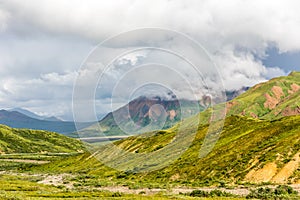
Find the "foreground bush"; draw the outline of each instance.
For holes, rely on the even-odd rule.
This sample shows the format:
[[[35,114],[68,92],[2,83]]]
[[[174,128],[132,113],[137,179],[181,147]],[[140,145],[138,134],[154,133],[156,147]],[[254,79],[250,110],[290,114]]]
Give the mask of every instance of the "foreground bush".
[[[280,185],[275,188],[276,189],[266,188],[259,188],[251,191],[246,197],[248,199],[254,198],[261,199],[274,199],[278,200],[283,199],[299,199],[298,192],[294,190],[293,189],[292,187],[284,185]]]
[[[192,191],[189,195],[189,196],[196,197],[233,197],[234,195],[230,193],[224,192],[220,190],[213,190],[209,192],[207,191],[199,190],[196,190]]]

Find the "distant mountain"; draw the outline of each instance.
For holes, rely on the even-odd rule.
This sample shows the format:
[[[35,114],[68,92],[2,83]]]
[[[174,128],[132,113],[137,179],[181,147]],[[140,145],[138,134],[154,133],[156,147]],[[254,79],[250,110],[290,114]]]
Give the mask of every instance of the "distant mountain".
[[[158,129],[164,129],[168,128],[172,126],[180,120],[187,117],[197,114],[199,111],[204,110],[204,106],[200,105],[200,101],[180,100],[168,100],[158,97],[151,97],[141,96],[131,101],[126,105],[108,114],[97,124],[95,124],[80,131],[81,136],[95,136],[99,134],[99,126],[104,135],[124,135],[124,129],[132,134],[135,134],[149,131],[149,125],[153,130],[157,125]]]
[[[2,124],[15,128],[24,128],[38,130],[44,130],[61,133],[66,135],[76,137],[77,135],[73,133],[76,132],[76,127],[74,122],[56,121],[49,121],[32,118],[19,112],[15,111],[0,110],[0,124]],[[79,128],[83,128],[88,126],[92,123],[81,123]]]
[[[26,109],[20,108],[14,108],[7,110],[10,111],[15,111],[25,115],[32,118],[36,119],[43,120],[43,117],[32,112]]]
[[[84,145],[80,141],[52,132],[34,130],[22,129],[17,129],[11,128],[0,124],[0,153],[34,153],[49,152],[54,153],[75,152],[84,150]],[[16,113],[11,113],[11,115],[21,117]],[[0,112],[3,114],[3,111]]]
[[[204,110],[207,105],[205,107],[205,95],[202,100],[197,101],[185,100],[169,99],[165,99],[157,96],[151,97],[141,96],[131,101],[126,105],[112,112],[108,113],[105,117],[100,120],[98,124],[95,124],[80,131],[80,134],[85,137],[88,136],[99,136],[100,132],[107,136],[110,135],[124,135],[124,130],[129,133],[134,134],[150,131],[146,128],[152,121],[151,128],[153,129],[156,124],[159,129],[165,129],[170,127],[177,123],[180,120],[196,114],[199,112]],[[249,89],[249,87],[242,87],[241,89],[237,90],[226,91],[226,97],[228,101],[243,93]],[[155,124],[155,121],[160,122],[160,119],[154,119],[154,114],[158,117],[163,114],[160,109],[162,108],[166,111],[165,116],[161,116],[162,118],[166,117],[166,121],[161,120],[164,124],[162,127],[159,123]],[[158,106],[150,107],[154,105],[160,105],[163,107],[159,108]],[[219,101],[213,103],[224,103]],[[129,122],[133,120],[134,124]],[[115,123],[117,119],[118,123]],[[137,127],[139,130],[137,133]]]
[[[42,120],[51,121],[61,122],[64,121],[54,116],[50,117],[47,117]]]
[[[10,111],[16,111],[32,118],[41,120],[52,121],[63,121],[54,116],[48,117],[43,116],[39,115],[36,114],[26,109],[22,108],[14,108],[12,109],[7,110]]]

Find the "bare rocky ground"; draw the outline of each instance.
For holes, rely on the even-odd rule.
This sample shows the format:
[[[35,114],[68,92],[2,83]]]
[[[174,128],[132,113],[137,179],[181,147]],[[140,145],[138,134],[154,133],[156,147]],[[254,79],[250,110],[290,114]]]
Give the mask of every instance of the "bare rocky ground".
[[[206,191],[208,192],[216,189],[227,192],[232,194],[241,196],[245,196],[249,194],[251,189],[253,189],[256,187],[249,187],[239,186],[235,188],[230,189],[226,188],[214,187],[209,187],[189,188],[185,187],[179,188],[179,187],[168,189],[156,188],[150,189],[148,188],[132,189],[128,187],[120,186],[109,186],[105,187],[94,187],[91,189],[96,190],[104,190],[112,192],[118,192],[128,194],[139,194],[143,193],[147,195],[157,194],[162,192],[170,194],[190,193],[194,190],[199,190]],[[76,189],[73,185],[72,183],[63,184],[66,177],[70,178],[72,176],[68,174],[60,174],[58,175],[54,175],[44,176],[46,177],[42,180],[38,183],[49,185],[53,185],[58,186],[60,185],[70,189]],[[300,184],[294,184],[289,186],[293,187],[292,188],[300,193]],[[263,187],[276,188],[276,185],[266,185],[264,186],[260,186]]]
[[[1,161],[10,162],[15,162],[24,163],[39,164],[45,164],[51,162],[49,161],[43,161],[37,160],[21,159],[0,159],[0,163]]]
[[[82,186],[81,189],[85,188],[90,189],[94,191],[103,191],[118,192],[126,194],[139,194],[152,195],[160,193],[171,194],[189,193],[195,190],[200,190],[208,192],[217,189],[229,193],[240,196],[245,196],[249,194],[251,190],[256,188],[261,187],[276,188],[276,185],[252,186],[241,186],[243,185],[232,188],[208,187],[196,187],[192,188],[186,187],[176,187],[168,189],[158,188],[145,188],[133,189],[128,187],[122,186],[105,186],[100,187],[90,186]],[[62,186],[68,189],[76,191],[77,187],[73,186],[77,183],[69,180],[76,177],[76,175],[66,174],[55,174],[57,175],[49,174],[39,174],[21,173],[2,171],[0,171],[0,175],[28,176],[39,177],[39,181],[37,183],[41,184],[58,186]],[[289,185],[295,190],[300,193],[300,184]]]

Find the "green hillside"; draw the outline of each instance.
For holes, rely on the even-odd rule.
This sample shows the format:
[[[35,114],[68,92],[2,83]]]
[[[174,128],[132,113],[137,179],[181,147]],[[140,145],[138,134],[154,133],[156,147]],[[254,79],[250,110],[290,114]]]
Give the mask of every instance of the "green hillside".
[[[145,167],[145,163],[135,160],[131,161],[126,172],[119,172],[103,165],[96,159],[88,154],[78,156],[42,166],[36,170],[60,172],[75,172],[89,174],[88,178],[81,181],[89,182],[100,182],[108,178],[113,182],[132,185],[141,184],[156,184],[160,185],[171,184],[190,185],[194,186],[209,185],[217,185],[223,183],[234,183],[239,184],[249,182],[262,182],[295,183],[300,180],[300,174],[297,169],[299,159],[300,143],[300,116],[291,116],[272,121],[252,119],[247,117],[231,116],[226,119],[225,126],[217,143],[212,152],[203,158],[199,159],[199,151],[208,128],[208,124],[199,127],[196,137],[189,149],[178,159],[173,163],[166,167],[158,171],[139,173],[134,173],[134,169]],[[120,147],[134,153],[141,153],[158,151],[166,145],[175,135],[171,128],[169,131],[162,131],[149,137],[139,136],[131,137],[115,143]],[[97,152],[94,157],[103,158],[112,155],[111,149],[104,147]],[[122,161],[122,156],[113,158],[118,162]],[[264,174],[264,170],[270,172]],[[186,134],[190,134],[187,129]]]
[[[79,141],[53,132],[41,131],[25,129],[17,129],[11,128],[0,124],[0,154],[15,153],[32,153],[51,152],[55,153],[60,152],[72,152],[81,151],[84,149],[84,145]]]
[[[284,116],[299,115],[300,113],[300,72],[293,72],[286,76],[274,78],[267,82],[258,84],[250,89],[246,92],[231,101],[227,103],[227,115],[233,115],[231,114],[238,115],[249,116],[255,118],[268,119],[272,119],[279,118]]]
[[[144,184],[149,183],[168,184],[184,184],[197,186],[202,185],[211,185],[225,183],[234,183],[238,184],[250,182],[255,183],[269,182],[276,183],[300,183],[300,174],[298,170],[300,162],[300,116],[298,112],[299,106],[299,90],[300,72],[293,72],[289,76],[276,78],[269,81],[255,86],[230,102],[226,103],[227,115],[220,137],[213,149],[207,156],[200,158],[199,153],[205,137],[210,126],[208,124],[211,112],[214,108],[209,109],[185,120],[170,129],[135,136],[113,143],[121,148],[133,154],[151,153],[155,152],[160,153],[175,137],[178,127],[183,128],[184,137],[193,136],[195,128],[198,130],[191,146],[176,161],[161,169],[150,172],[136,173],[137,170],[157,165],[165,161],[163,156],[156,160],[144,160],[117,154],[109,145],[102,147],[91,156],[88,153],[43,166],[37,170],[86,173],[96,178],[87,181],[97,181],[109,178],[113,181],[135,185],[137,183]],[[96,158],[103,160],[111,158],[110,167],[121,162],[126,168],[125,172],[119,172],[100,163]],[[176,150],[172,149],[164,155],[176,153]],[[200,127],[197,122],[199,117],[201,122]],[[181,146],[186,145],[184,138]],[[221,107],[225,104],[220,104],[215,107]]]

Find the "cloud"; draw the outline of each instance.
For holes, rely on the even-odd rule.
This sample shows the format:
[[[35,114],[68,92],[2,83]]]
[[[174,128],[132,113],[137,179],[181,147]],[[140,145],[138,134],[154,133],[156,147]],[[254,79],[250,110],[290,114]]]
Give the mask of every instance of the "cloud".
[[[300,46],[300,42],[298,38],[298,34],[300,30],[300,25],[298,8],[300,4],[297,0],[284,1],[280,0],[268,1],[250,0],[252,1],[231,0],[221,3],[216,0],[206,0],[200,1],[194,0],[187,2],[179,0],[169,1],[165,0],[147,1],[134,0],[112,1],[97,1],[89,0],[84,2],[79,0],[75,0],[71,2],[67,0],[59,0],[59,1],[47,0],[42,1],[34,0],[22,1],[14,0],[2,1],[3,7],[14,16],[11,21],[28,24],[44,31],[59,34],[74,34],[100,41],[105,38],[123,31],[141,27],[163,27],[185,32],[198,39],[202,40],[206,39],[210,42],[214,43],[213,38],[218,39],[221,45],[237,45],[254,48],[260,48],[268,42],[275,42],[281,51],[299,50]]]
[[[283,76],[287,74],[284,70],[277,67],[268,68],[263,65],[261,61],[256,59],[252,53],[248,52],[243,52],[225,51],[220,54],[214,56],[214,61],[218,64],[221,75],[226,89],[230,90],[235,89],[239,89],[242,83],[243,86],[252,86],[260,82],[266,81],[271,78],[279,76]]]
[[[9,18],[9,13],[5,10],[1,9],[1,6],[0,8],[0,33],[4,31],[5,31],[5,30],[7,26],[7,22]]]
[[[55,73],[43,74],[38,78],[34,79],[23,79],[13,78],[1,79],[0,93],[5,94],[5,99],[0,99],[0,103],[5,107],[29,107],[33,110],[46,113],[49,112],[57,116],[62,115],[60,108],[54,109],[55,105],[64,104],[69,104],[72,98],[72,93],[73,83],[77,75],[77,72],[71,72],[67,74],[59,74]],[[42,104],[44,110],[38,110],[37,108],[42,106],[39,104]],[[38,103],[37,105],[33,104],[33,102]],[[45,109],[46,104],[48,108]],[[71,108],[70,104],[69,106],[67,107]]]
[[[52,99],[52,105],[58,104],[63,101],[70,104],[71,87],[75,75],[83,72],[78,68],[93,46],[107,38],[122,32],[143,27],[160,27],[181,32],[195,39],[208,50],[222,75],[224,84],[227,89],[237,89],[242,85],[250,86],[273,77],[286,74],[288,70],[275,66],[265,67],[261,60],[267,56],[266,51],[271,47],[275,47],[281,52],[300,52],[300,16],[299,12],[300,2],[296,0],[285,1],[281,0],[266,1],[252,0],[230,0],[223,2],[216,0],[193,0],[189,1],[175,0],[171,1],[165,0],[144,1],[140,0],[107,1],[55,0],[29,0],[25,1],[13,0],[6,1],[0,0],[0,73],[2,86],[0,92],[0,106],[8,105],[10,101],[19,102],[26,106],[25,101],[36,99],[40,105],[37,110],[47,109],[47,102],[42,106],[43,97]],[[162,44],[168,44],[172,39],[163,34],[154,35],[145,30],[144,34],[132,35],[122,42],[115,42],[106,47],[122,53],[122,48],[127,48],[131,41],[138,39],[139,45],[153,40],[158,41]],[[100,98],[107,99],[116,80],[125,71],[119,70],[111,71],[111,75],[105,83],[105,90]],[[159,54],[146,57],[144,61],[150,60],[160,62],[166,62],[173,66],[185,66],[182,62],[169,56],[163,57]],[[119,63],[129,65],[138,63],[138,56],[127,56]],[[191,55],[192,53],[189,49],[173,42],[174,47]],[[212,77],[206,77],[207,82],[213,83]],[[185,92],[178,82],[178,90]],[[85,72],[95,75],[93,70]],[[49,88],[49,92],[45,91],[44,87]],[[187,74],[192,73],[184,68]],[[92,78],[86,81],[94,81]],[[30,94],[22,94],[26,91]],[[31,88],[30,93],[27,88]],[[107,58],[111,56],[107,54]]]

